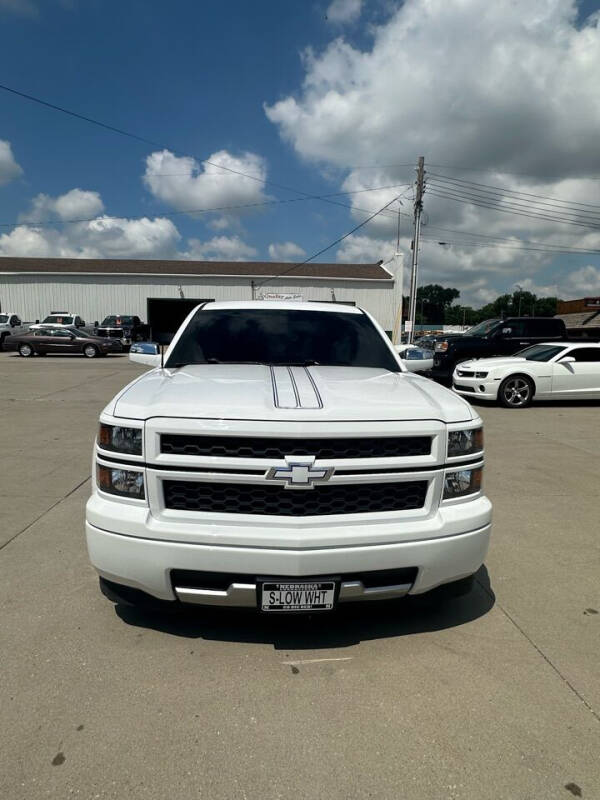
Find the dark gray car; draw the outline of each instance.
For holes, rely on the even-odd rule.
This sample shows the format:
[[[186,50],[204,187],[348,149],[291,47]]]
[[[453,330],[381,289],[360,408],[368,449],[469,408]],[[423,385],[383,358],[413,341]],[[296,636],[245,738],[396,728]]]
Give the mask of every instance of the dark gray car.
[[[25,334],[9,337],[5,344],[5,349],[17,350],[22,357],[31,357],[37,355],[79,353],[89,358],[106,355],[110,353],[120,353],[123,349],[121,344],[118,340],[98,337],[76,328],[55,328],[50,327],[33,330]]]

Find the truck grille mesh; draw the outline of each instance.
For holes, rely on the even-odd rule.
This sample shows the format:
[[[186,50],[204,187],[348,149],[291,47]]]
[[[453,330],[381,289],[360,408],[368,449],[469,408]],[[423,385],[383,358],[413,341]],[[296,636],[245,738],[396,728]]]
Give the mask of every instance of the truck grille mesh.
[[[96,335],[101,337],[118,338],[123,337],[124,333],[123,329],[114,328],[116,329],[108,328],[100,328],[96,330]]]
[[[423,436],[353,438],[305,439],[260,437],[206,436],[171,434],[161,434],[161,453],[168,454],[203,456],[282,459],[286,456],[312,455],[319,459],[404,457],[429,455],[431,451],[431,436]]]
[[[318,486],[311,490],[287,490],[280,486],[265,486],[254,484],[234,484],[164,480],[163,485],[166,508],[191,511],[299,517],[317,515],[369,513],[423,508],[428,485],[427,481],[396,482]]]

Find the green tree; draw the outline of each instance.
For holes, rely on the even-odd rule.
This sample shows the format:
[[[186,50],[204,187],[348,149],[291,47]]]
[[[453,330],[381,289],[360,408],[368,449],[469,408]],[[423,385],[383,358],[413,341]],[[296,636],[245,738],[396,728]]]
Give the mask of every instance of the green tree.
[[[457,304],[449,306],[445,312],[445,324],[454,325],[473,325],[480,321],[480,312],[469,306],[462,306]]]
[[[452,288],[445,288],[438,284],[431,284],[417,288],[416,317],[417,323],[429,323],[442,324],[445,318],[446,309],[450,307],[451,303],[460,296],[459,290]]]

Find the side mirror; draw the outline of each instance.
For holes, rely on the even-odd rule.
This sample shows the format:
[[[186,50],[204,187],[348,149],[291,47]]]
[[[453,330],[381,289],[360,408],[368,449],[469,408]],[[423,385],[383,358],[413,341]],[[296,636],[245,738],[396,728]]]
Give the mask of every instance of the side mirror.
[[[84,327],[86,324],[84,320],[81,320],[79,326],[77,327]]]
[[[560,363],[576,363],[576,359],[572,356],[565,356],[564,358],[560,359]]]
[[[158,367],[161,363],[161,358],[159,344],[144,342],[137,343],[132,344],[129,353],[129,360],[133,362],[140,363],[150,367]]]
[[[94,327],[96,327],[96,329],[99,325],[99,323],[96,319],[96,321],[94,321]]]

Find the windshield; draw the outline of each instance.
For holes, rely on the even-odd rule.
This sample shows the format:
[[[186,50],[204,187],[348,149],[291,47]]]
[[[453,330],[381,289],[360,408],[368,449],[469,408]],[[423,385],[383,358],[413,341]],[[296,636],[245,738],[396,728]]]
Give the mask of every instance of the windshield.
[[[535,345],[524,349],[515,354],[518,357],[535,361],[546,362],[550,360],[565,349],[565,346],[545,345]]]
[[[95,338],[94,336],[87,332],[81,329],[76,329],[72,331],[71,332],[75,334],[77,338]]]
[[[125,325],[133,325],[133,317],[124,315],[112,315],[107,317],[102,321],[102,326]]]
[[[43,324],[54,324],[73,325],[75,319],[71,316],[57,315],[49,315],[43,320]]]
[[[4,314],[0,314],[0,324],[4,323],[8,323],[8,315]]]
[[[398,373],[401,369],[381,336],[367,316],[363,314],[258,308],[254,309],[199,310],[174,348],[167,362],[167,367],[207,363],[255,363],[275,365],[323,365],[379,368]]]
[[[466,335],[471,336],[483,336],[487,335],[490,331],[501,320],[495,319],[490,319],[492,320],[487,320],[480,323],[467,331],[466,330]]]

